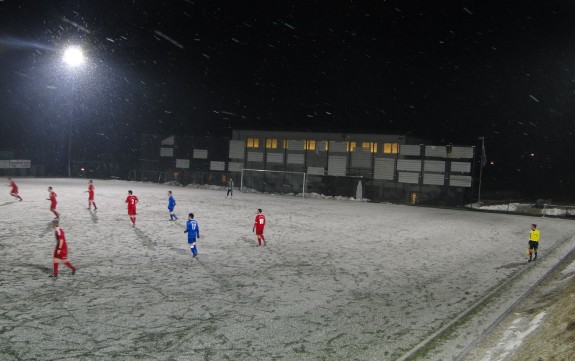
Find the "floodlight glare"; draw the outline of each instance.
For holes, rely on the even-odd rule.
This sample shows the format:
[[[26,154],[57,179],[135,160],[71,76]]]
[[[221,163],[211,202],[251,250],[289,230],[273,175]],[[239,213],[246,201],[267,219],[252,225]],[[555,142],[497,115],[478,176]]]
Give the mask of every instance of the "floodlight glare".
[[[75,46],[71,46],[66,49],[64,53],[63,60],[65,63],[73,67],[75,67],[81,65],[84,61],[84,56],[82,51],[81,48]]]

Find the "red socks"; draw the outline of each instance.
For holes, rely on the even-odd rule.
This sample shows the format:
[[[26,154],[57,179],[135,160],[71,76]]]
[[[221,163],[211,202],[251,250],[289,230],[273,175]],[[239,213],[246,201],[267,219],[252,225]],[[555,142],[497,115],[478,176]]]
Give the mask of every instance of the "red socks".
[[[56,262],[57,263],[53,263],[53,271],[54,269],[53,273],[54,275],[58,275],[58,268],[59,264]]]

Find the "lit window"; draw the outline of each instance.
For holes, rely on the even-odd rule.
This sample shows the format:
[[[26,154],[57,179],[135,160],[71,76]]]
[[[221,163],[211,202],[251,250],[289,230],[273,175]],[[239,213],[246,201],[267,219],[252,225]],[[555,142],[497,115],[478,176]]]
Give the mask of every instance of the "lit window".
[[[384,143],[383,148],[384,153],[387,154],[397,154],[398,152],[398,143]]]
[[[259,139],[257,138],[248,138],[247,141],[247,148],[259,148]]]
[[[277,139],[266,139],[266,148],[269,149],[277,149],[278,145],[278,143]]]
[[[349,152],[353,152],[357,145],[357,143],[355,142],[349,142],[345,143],[347,144],[347,151]]]
[[[283,141],[283,147],[284,149],[288,149],[288,140],[286,139],[284,140]]]
[[[314,140],[308,140],[304,141],[304,149],[307,150],[315,150],[316,148],[316,141]]]
[[[377,143],[371,142],[362,142],[362,148],[364,151],[368,151],[372,153],[377,153],[378,146]]]

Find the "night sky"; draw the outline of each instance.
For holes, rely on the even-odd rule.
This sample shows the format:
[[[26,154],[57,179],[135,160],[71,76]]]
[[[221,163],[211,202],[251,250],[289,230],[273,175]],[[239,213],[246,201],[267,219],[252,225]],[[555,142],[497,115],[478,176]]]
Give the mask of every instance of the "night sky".
[[[407,134],[429,140],[430,144],[479,145],[478,137],[485,136],[488,160],[495,162],[485,167],[484,182],[488,190],[520,190],[524,196],[575,199],[574,135],[575,121],[575,2],[566,0],[546,1],[264,1],[21,1],[0,0],[0,150],[17,149],[33,156],[40,151],[58,163],[71,121],[79,156],[105,157],[110,154],[137,154],[140,133],[230,136],[232,129],[257,129]],[[61,62],[63,48],[69,44],[80,44],[89,59],[84,67],[72,71]]]

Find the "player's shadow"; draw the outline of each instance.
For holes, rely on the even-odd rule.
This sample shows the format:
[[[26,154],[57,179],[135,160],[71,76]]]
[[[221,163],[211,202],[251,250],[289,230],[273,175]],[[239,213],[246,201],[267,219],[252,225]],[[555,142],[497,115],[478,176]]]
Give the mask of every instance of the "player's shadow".
[[[149,248],[153,248],[157,245],[156,242],[142,231],[137,228],[134,228],[135,232],[138,237],[142,242],[143,245]]]
[[[98,217],[96,211],[90,212],[91,219],[94,224],[97,224],[98,222]]]
[[[257,245],[257,240],[254,241],[254,240],[250,238],[245,236],[242,236],[238,238],[238,241],[241,241],[245,243],[246,244],[253,246],[253,245]]]
[[[10,205],[11,204],[16,203],[16,201],[10,201],[12,202],[7,202],[0,204],[0,206]]]
[[[48,233],[53,229],[52,225],[52,221],[48,222],[46,227],[40,235],[40,237],[41,237]]]
[[[43,266],[41,265],[28,263],[25,263],[20,265],[29,268],[31,268],[39,270],[43,272],[50,272],[53,270],[49,267]]]

